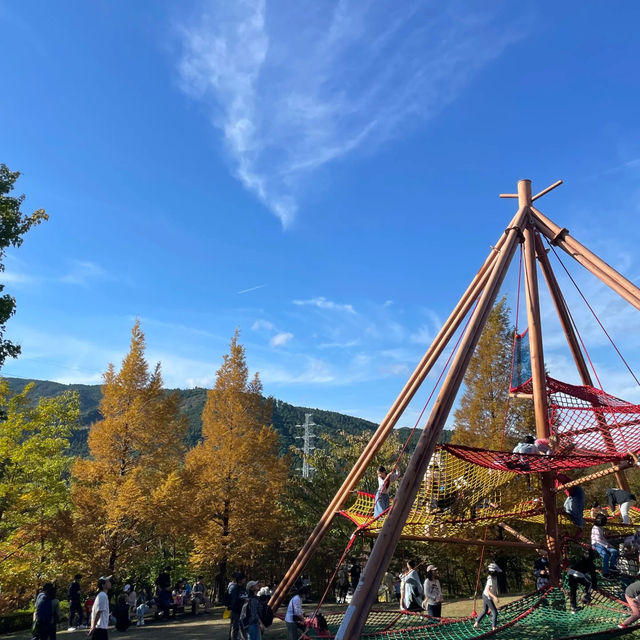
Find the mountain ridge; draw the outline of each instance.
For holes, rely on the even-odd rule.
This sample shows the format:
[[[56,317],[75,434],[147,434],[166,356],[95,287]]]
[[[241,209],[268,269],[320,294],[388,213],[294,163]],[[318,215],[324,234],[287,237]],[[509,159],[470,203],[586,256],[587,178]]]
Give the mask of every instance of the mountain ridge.
[[[296,443],[296,435],[301,434],[301,429],[296,434],[296,425],[303,424],[306,413],[311,413],[316,426],[316,434],[324,433],[332,435],[342,431],[353,434],[377,430],[378,424],[361,418],[323,409],[296,406],[279,399],[273,398],[272,424],[279,434],[281,451],[285,452]],[[87,439],[89,426],[102,418],[99,409],[99,404],[102,396],[101,385],[67,384],[44,380],[7,377],[5,379],[13,392],[21,392],[27,384],[33,383],[34,387],[31,393],[34,400],[43,397],[54,397],[66,391],[77,391],[80,399],[80,426],[71,434],[72,453],[76,455],[88,455]],[[188,421],[188,431],[185,440],[188,447],[194,446],[200,440],[202,427],[201,417],[206,399],[207,389],[197,387],[189,389],[165,389],[167,393],[177,392],[180,396],[180,409]],[[395,430],[403,437],[408,437],[411,429],[407,427],[402,427]],[[411,449],[415,444],[420,432],[415,432],[412,436]],[[448,441],[451,432],[444,431],[440,440]]]

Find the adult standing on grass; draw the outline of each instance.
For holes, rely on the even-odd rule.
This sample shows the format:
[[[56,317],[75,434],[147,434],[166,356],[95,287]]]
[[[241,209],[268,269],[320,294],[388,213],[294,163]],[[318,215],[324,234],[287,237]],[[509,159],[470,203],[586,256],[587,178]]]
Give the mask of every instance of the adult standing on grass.
[[[257,593],[259,584],[257,581],[249,581],[246,586],[248,598],[243,607],[241,615],[241,622],[246,640],[261,640],[261,620],[260,616],[262,607],[262,604],[257,597]]]
[[[171,577],[170,579],[171,566],[167,566],[162,573],[159,574],[155,582],[157,589],[157,601],[159,610],[161,610],[165,617],[169,617],[172,603],[173,605],[173,600],[171,592]]]
[[[99,578],[98,583],[98,593],[94,601],[91,613],[91,622],[88,634],[94,640],[108,640],[108,629],[110,613],[109,606],[108,592],[111,587],[111,580],[112,576],[104,576]]]
[[[82,627],[83,619],[83,614],[81,598],[81,588],[80,581],[82,578],[81,574],[76,574],[68,589],[69,613],[69,626],[68,630],[72,631],[79,627]]]
[[[441,618],[442,603],[443,601],[441,585],[439,579],[437,566],[433,565],[428,565],[426,573],[426,578],[423,586],[424,596],[423,606],[426,610],[429,617]]]
[[[230,630],[229,634],[230,640],[244,640],[244,638],[240,623],[240,616],[244,604],[247,598],[247,593],[245,587],[247,580],[246,576],[241,573],[236,577],[236,582],[232,584],[229,594],[230,622]]]
[[[287,636],[288,640],[297,640],[299,636],[299,631],[298,624],[304,624],[304,615],[302,605],[302,599],[299,591],[295,591],[288,605],[285,617],[285,622],[287,630]]]
[[[54,621],[54,616],[53,601],[55,593],[55,588],[53,584],[49,582],[44,584],[41,592],[37,597],[35,605],[33,634],[37,640],[55,640],[56,636],[56,625]]]

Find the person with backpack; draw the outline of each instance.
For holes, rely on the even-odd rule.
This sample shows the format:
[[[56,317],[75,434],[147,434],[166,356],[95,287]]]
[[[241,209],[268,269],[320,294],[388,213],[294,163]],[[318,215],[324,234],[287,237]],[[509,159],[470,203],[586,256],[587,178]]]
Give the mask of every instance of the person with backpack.
[[[81,589],[80,580],[82,579],[82,575],[76,574],[73,581],[69,584],[67,595],[69,603],[69,622],[68,631],[72,631],[78,628],[83,628],[83,611],[81,599]]]
[[[247,599],[247,594],[245,586],[247,580],[246,575],[239,573],[235,583],[231,587],[229,594],[230,624],[230,629],[229,636],[230,640],[244,640],[242,629],[240,623],[240,616],[243,606]]]
[[[261,623],[262,604],[257,596],[257,592],[259,583],[252,580],[247,583],[246,588],[248,598],[244,603],[241,611],[240,622],[246,640],[261,640]]]
[[[49,582],[44,584],[41,592],[37,597],[35,605],[33,630],[34,636],[38,640],[55,640],[56,636],[56,624],[54,620],[54,611],[53,602],[55,595],[55,588],[53,584]]]

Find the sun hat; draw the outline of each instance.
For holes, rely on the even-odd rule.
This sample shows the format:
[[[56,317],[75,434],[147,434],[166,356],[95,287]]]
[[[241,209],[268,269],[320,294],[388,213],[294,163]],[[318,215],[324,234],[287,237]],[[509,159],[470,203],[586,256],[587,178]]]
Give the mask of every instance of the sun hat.
[[[502,571],[500,567],[494,562],[491,562],[488,566],[488,571],[497,573],[501,573]]]

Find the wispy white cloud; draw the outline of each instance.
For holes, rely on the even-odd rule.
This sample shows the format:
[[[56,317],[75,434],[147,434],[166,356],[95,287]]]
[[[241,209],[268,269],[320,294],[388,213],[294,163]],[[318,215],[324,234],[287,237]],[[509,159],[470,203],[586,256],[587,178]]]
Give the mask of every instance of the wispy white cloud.
[[[102,279],[106,278],[108,274],[104,268],[96,263],[89,261],[84,261],[74,260],[70,269],[67,273],[60,277],[59,281],[66,284],[70,284],[86,286],[92,281],[98,278]]]
[[[270,345],[273,347],[280,347],[286,345],[289,341],[293,339],[293,334],[288,332],[280,332],[273,336],[270,341]]]
[[[269,321],[264,320],[256,320],[251,327],[251,331],[259,331],[263,330],[270,331],[274,329],[274,325]]]
[[[329,310],[344,311],[351,314],[356,314],[354,307],[350,304],[346,304],[336,303],[321,296],[305,300],[293,300],[293,305],[304,306],[314,306],[321,309]]]
[[[36,282],[37,278],[29,274],[16,271],[7,271],[0,273],[0,279],[3,283],[8,284],[28,284]]]
[[[370,0],[340,0],[319,3],[309,0],[293,3],[279,3],[262,0],[238,0],[234,2],[208,2],[201,14],[180,28],[181,55],[178,66],[183,90],[204,104],[213,125],[221,131],[236,177],[287,226],[297,213],[299,193],[312,172],[359,149],[369,151],[408,128],[419,126],[451,102],[478,71],[521,35],[512,18],[500,24],[485,5],[475,13],[465,4],[410,1],[390,6]]]
[[[262,284],[238,291],[237,292],[238,295],[245,294],[263,288],[268,285]]]

